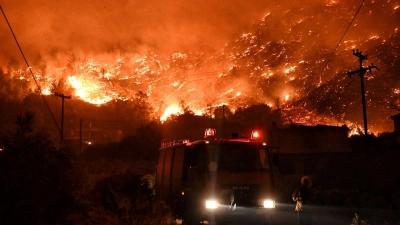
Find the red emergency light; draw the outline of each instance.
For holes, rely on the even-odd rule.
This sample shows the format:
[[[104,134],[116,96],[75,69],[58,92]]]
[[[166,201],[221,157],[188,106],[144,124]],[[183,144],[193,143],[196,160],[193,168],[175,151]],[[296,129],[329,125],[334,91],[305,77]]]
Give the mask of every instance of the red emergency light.
[[[216,129],[212,128],[207,128],[205,131],[205,132],[204,138],[207,139],[205,138],[215,137],[216,133]]]
[[[252,139],[256,139],[261,138],[261,132],[257,130],[253,130],[251,136]]]

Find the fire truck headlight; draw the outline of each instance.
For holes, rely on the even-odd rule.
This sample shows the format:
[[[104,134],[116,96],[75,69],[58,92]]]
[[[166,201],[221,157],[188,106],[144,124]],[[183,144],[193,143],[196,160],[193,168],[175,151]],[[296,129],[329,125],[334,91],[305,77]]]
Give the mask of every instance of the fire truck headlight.
[[[263,207],[266,208],[275,208],[275,201],[271,200],[264,200],[263,203]]]
[[[219,204],[218,201],[214,200],[207,200],[206,203],[206,208],[209,209],[214,209],[218,208]]]

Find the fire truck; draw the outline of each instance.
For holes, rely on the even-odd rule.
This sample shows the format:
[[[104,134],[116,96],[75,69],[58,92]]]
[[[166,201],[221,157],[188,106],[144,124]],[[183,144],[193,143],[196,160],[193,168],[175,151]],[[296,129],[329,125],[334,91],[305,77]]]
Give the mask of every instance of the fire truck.
[[[156,175],[155,195],[157,199],[165,201],[173,210],[177,217],[182,219],[183,223],[188,225],[206,223],[227,224],[240,221],[251,224],[262,224],[269,223],[271,214],[276,206],[273,196],[273,184],[272,163],[268,147],[260,131],[253,131],[249,138],[240,138],[236,137],[228,138],[217,137],[215,129],[210,128],[205,131],[204,140],[193,141],[185,140],[162,143],[159,153]]]

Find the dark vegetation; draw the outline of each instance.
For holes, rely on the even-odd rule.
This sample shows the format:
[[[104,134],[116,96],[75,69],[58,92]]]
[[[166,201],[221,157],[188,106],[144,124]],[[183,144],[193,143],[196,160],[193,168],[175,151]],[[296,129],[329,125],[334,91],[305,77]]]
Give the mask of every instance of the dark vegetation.
[[[57,150],[44,132],[34,131],[32,128],[34,116],[28,113],[18,117],[16,122],[18,130],[2,136],[2,142],[4,146],[4,150],[0,153],[0,214],[2,223],[7,224],[53,224],[60,222],[60,218],[66,217],[68,212],[68,208],[74,203],[74,187],[77,177],[74,173],[74,161],[73,156],[64,149]]]
[[[265,105],[255,105],[245,109],[240,109],[233,113],[227,108],[218,108],[215,112],[215,118],[204,116],[196,116],[188,109],[183,115],[170,117],[165,123],[151,122],[140,125],[135,130],[118,142],[92,145],[80,153],[73,148],[59,147],[51,138],[33,113],[27,112],[18,116],[14,128],[1,134],[0,147],[4,146],[4,150],[0,152],[0,220],[4,224],[172,224],[173,216],[169,208],[162,203],[154,201],[154,181],[157,151],[163,139],[174,140],[186,138],[193,140],[202,139],[204,129],[208,127],[226,128],[219,133],[226,136],[233,132],[242,131],[239,136],[246,134],[255,128],[267,131],[273,126],[283,126],[279,110],[273,110]],[[317,173],[312,175],[316,196],[316,204],[323,206],[333,206],[360,209],[372,209],[377,212],[386,211],[384,221],[399,221],[400,183],[396,167],[400,152],[380,152],[378,148],[370,151],[353,153],[346,157],[327,157],[317,163]],[[276,192],[279,202],[293,204],[290,199],[291,193],[298,184],[301,174],[288,176],[276,183]],[[356,137],[348,144],[359,146],[358,141]],[[372,218],[373,215],[361,214],[362,217]]]
[[[156,134],[158,130],[153,130],[151,124],[138,129],[138,135],[126,138],[120,143],[113,143],[106,146],[95,146],[82,154],[78,154],[72,150],[64,147],[56,148],[44,131],[33,129],[35,115],[28,112],[17,117],[16,130],[1,134],[1,145],[3,149],[0,153],[0,220],[2,224],[167,224],[171,223],[171,215],[169,209],[161,203],[156,204],[153,200],[153,183],[155,167],[155,160],[161,136]],[[147,133],[153,134],[154,139],[142,138]]]

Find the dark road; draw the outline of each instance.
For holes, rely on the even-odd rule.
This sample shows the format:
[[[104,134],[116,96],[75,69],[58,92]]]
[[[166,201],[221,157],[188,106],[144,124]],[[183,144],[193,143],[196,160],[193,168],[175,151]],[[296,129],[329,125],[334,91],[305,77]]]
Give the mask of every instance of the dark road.
[[[384,210],[362,209],[332,207],[323,206],[323,207],[318,206],[314,206],[312,210],[312,219],[313,225],[345,225],[354,224],[353,220],[356,213],[359,215],[358,224],[362,224],[362,220],[366,220],[366,218],[374,218],[374,221],[368,220],[366,224],[384,224],[389,221],[389,212]],[[297,225],[297,213],[294,209],[295,205],[293,204],[277,204],[275,211],[272,215],[271,221],[271,225]],[[243,225],[247,223],[236,222],[229,225]],[[182,221],[177,221],[177,224],[181,224]]]
[[[328,207],[313,207],[312,211],[312,215],[313,225],[345,225],[350,224],[354,216],[353,210],[349,209],[343,209]],[[277,225],[297,225],[297,212],[294,210],[295,206],[294,204],[290,205],[279,204],[276,208],[274,213],[272,217],[272,224]]]

